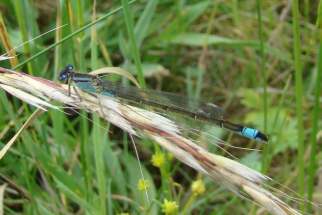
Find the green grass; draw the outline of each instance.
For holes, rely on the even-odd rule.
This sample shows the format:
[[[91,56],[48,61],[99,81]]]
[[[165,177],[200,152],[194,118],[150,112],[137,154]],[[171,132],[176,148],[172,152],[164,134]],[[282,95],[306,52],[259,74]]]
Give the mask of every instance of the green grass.
[[[262,12],[262,2],[261,0],[257,0],[257,6],[258,28],[258,36],[260,45],[259,49],[260,59],[260,69],[262,76],[261,84],[263,89],[263,110],[264,114],[263,118],[264,123],[263,124],[264,130],[266,133],[267,129],[267,120],[268,110],[267,112],[268,105],[267,84],[267,73],[265,65],[266,64],[265,57],[264,35],[263,28]],[[268,168],[270,161],[270,154],[269,156],[270,151],[270,147],[265,147],[263,154],[263,165],[262,163],[263,169],[263,173],[264,171],[265,173]]]
[[[137,74],[138,79],[141,86],[141,87],[145,88],[145,83],[143,71],[140,57],[138,49],[138,45],[135,38],[134,32],[133,19],[130,9],[129,10],[128,0],[122,0],[122,4],[124,17],[128,35],[129,35],[130,50],[131,56],[134,60],[136,68]]]
[[[316,151],[318,150],[317,139],[319,123],[320,114],[321,110],[320,104],[321,88],[321,84],[316,84],[315,87],[315,93],[314,106],[312,116],[312,131],[310,136],[311,148],[310,161],[309,170],[308,193],[308,199],[312,201],[314,193],[314,188],[315,184],[314,183],[316,173],[317,175],[318,165],[318,159]],[[316,26],[320,29],[317,33],[318,37],[320,38],[317,58],[316,83],[321,83],[322,79],[322,29],[321,31],[322,23],[322,2],[320,1],[318,9],[318,14],[319,14],[317,19]],[[311,212],[312,208],[310,205],[309,207],[308,207]]]
[[[296,0],[292,2],[292,10],[293,44],[294,61],[295,79],[295,84],[296,106],[296,112],[298,136],[298,144],[297,148],[298,156],[298,172],[299,170],[298,179],[298,187],[299,193],[303,198],[305,190],[305,180],[304,176],[305,172],[304,159],[304,137],[303,104],[303,78],[301,54],[300,30],[299,25],[299,2]]]
[[[228,118],[232,121],[251,125],[267,132],[270,138],[270,145],[262,145],[223,131],[217,128],[199,123],[188,125],[203,131],[209,131],[237,146],[261,149],[261,152],[240,150],[224,147],[246,164],[263,172],[281,184],[289,187],[304,197],[314,200],[321,192],[316,188],[321,150],[318,137],[321,132],[321,78],[322,66],[321,3],[292,1],[292,6],[283,18],[287,6],[279,1],[229,2],[197,1],[105,1],[97,0],[95,8],[92,1],[58,1],[57,5],[49,1],[15,1],[5,0],[0,3],[1,16],[7,31],[1,31],[1,38],[8,38],[11,48],[53,28],[69,24],[27,44],[17,50],[19,63],[0,62],[2,67],[17,69],[33,75],[55,80],[59,71],[70,62],[82,73],[106,66],[123,66],[135,75],[142,87],[160,89],[188,95],[191,98],[203,98],[224,107]],[[150,205],[143,190],[138,189],[138,181],[142,178],[131,139],[118,128],[82,111],[78,114],[67,110],[68,114],[51,110],[39,116],[22,134],[9,153],[1,160],[0,173],[1,184],[8,183],[12,189],[20,192],[5,191],[4,214],[118,214],[124,212],[132,214],[162,214],[164,199],[177,202],[180,210],[200,214],[255,214],[261,209],[242,199],[181,163],[148,139],[135,139],[143,169],[144,178],[149,182]],[[0,147],[10,140],[35,109],[0,91]],[[190,186],[200,177],[205,184],[207,191],[194,197]],[[196,139],[215,154],[229,155],[210,144],[213,140],[201,136]],[[152,164],[151,157],[162,154],[165,163],[159,168]],[[310,213],[314,209],[308,205],[292,204]],[[6,52],[2,40],[0,46],[1,53]],[[272,184],[275,188],[285,190],[280,186]]]

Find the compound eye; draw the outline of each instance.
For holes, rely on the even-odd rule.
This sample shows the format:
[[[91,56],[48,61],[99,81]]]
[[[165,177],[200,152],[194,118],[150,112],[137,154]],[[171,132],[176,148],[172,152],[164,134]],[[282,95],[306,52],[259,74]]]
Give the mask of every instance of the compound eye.
[[[70,71],[73,70],[74,66],[73,68],[73,65],[70,64],[66,66],[66,69]]]

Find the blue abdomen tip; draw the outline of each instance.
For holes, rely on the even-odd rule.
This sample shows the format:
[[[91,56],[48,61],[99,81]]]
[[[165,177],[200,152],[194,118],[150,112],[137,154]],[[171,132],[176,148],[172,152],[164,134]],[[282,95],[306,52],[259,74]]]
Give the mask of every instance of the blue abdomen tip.
[[[244,127],[241,133],[242,135],[246,137],[251,139],[255,139],[257,138],[258,130],[256,129],[245,127]]]

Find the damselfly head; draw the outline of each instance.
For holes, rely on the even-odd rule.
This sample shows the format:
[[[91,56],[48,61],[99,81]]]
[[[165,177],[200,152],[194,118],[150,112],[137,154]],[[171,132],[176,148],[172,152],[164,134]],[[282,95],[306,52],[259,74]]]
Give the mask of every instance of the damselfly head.
[[[67,81],[69,77],[73,71],[73,65],[69,64],[65,67],[66,68],[62,70],[59,75],[59,80],[62,81]]]
[[[72,71],[73,71],[74,68],[73,65],[69,64],[65,67],[65,70]]]

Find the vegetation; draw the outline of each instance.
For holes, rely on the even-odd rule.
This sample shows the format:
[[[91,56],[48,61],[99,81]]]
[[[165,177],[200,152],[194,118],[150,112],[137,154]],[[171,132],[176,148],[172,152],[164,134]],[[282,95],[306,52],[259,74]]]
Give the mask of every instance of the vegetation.
[[[126,69],[136,76],[141,87],[186,94],[191,99],[204,99],[223,107],[229,120],[253,126],[269,134],[269,144],[264,145],[230,133],[208,123],[185,119],[178,114],[172,114],[159,110],[164,115],[179,121],[196,130],[198,135],[190,137],[215,154],[238,157],[240,162],[269,176],[274,179],[270,185],[276,193],[285,192],[290,196],[278,195],[287,203],[303,212],[320,214],[321,208],[303,201],[291,201],[292,197],[317,202],[321,201],[321,189],[319,169],[321,132],[322,14],[322,3],[317,1],[158,1],[101,1],[3,0],[0,4],[0,51],[17,57],[0,62],[1,66],[56,81],[60,70],[67,64],[73,64],[80,72],[88,72],[105,66],[118,66]],[[30,126],[24,130],[6,155],[1,159],[0,174],[1,184],[7,186],[2,204],[5,214],[219,214],[260,214],[261,208],[229,191],[209,178],[174,159],[173,155],[155,144],[150,138],[135,139],[144,179],[141,174],[137,157],[128,134],[93,115],[80,111],[74,112],[65,107],[64,112],[52,110],[37,116]],[[0,143],[1,149],[18,132],[22,125],[35,109],[0,90]],[[231,144],[216,146],[218,140],[203,134],[211,134]],[[111,75],[111,79],[129,84],[127,78]],[[242,150],[237,147],[242,147],[259,150]],[[1,197],[5,187],[1,185],[0,192]],[[147,201],[146,194],[147,189],[150,196]],[[20,45],[15,51],[8,51]]]

